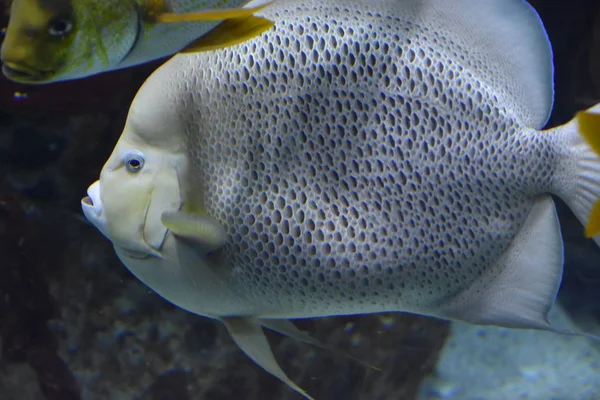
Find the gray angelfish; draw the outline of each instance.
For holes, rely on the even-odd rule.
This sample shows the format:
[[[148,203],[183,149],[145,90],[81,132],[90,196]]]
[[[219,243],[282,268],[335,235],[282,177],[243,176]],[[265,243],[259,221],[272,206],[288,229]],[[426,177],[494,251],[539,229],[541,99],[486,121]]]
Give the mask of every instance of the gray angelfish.
[[[276,22],[264,35],[221,51],[177,56],[149,77],[133,102],[123,134],[82,206],[87,217],[112,241],[121,260],[142,281],[171,302],[194,313],[221,319],[244,351],[268,371],[303,393],[279,368],[262,333],[261,325],[305,339],[286,319],[394,311],[402,311],[474,323],[560,331],[546,321],[562,277],[563,245],[551,193],[563,198],[586,228],[586,234],[598,241],[600,229],[600,105],[590,109],[563,126],[542,132],[553,103],[553,72],[551,48],[538,14],[522,0],[280,0],[256,14]]]

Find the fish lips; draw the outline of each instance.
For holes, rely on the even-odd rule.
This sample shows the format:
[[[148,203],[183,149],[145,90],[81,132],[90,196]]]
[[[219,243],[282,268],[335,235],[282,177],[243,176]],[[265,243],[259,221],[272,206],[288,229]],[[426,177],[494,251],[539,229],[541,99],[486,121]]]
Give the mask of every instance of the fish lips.
[[[20,83],[41,83],[50,79],[55,73],[55,71],[44,71],[19,63],[8,61],[3,61],[2,72],[8,79]]]
[[[96,181],[88,188],[87,192],[88,196],[84,197],[81,201],[82,211],[86,218],[106,237],[110,240],[106,218],[102,212],[103,211],[100,193],[100,182]]]

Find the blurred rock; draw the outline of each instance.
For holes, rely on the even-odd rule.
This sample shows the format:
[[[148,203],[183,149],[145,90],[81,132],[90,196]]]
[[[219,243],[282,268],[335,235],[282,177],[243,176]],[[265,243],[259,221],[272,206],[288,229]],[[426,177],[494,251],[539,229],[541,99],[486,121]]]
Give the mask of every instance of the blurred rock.
[[[35,373],[27,363],[11,363],[9,364],[0,364],[0,397],[4,400],[19,400],[23,399],[34,400],[45,400],[46,398],[42,393],[39,387]]]
[[[600,351],[596,348],[590,347],[589,338],[566,336],[531,330],[513,330],[495,327],[480,327],[462,323],[454,323],[452,330],[453,334],[444,351],[435,375],[424,385],[421,400],[502,400],[511,399],[550,400],[600,400]],[[559,326],[571,329],[575,328],[564,312],[560,307],[555,307],[551,313],[551,320]]]
[[[78,385],[68,367],[57,352],[57,339],[50,331],[46,323],[57,314],[57,307],[48,290],[48,269],[56,260],[55,250],[63,246],[62,238],[53,234],[40,220],[27,214],[22,208],[18,197],[0,196],[0,253],[2,257],[2,268],[0,274],[0,334],[2,341],[2,356],[0,360],[0,366],[8,363],[27,364],[37,377],[37,382],[28,382],[33,387],[39,386],[40,390],[48,400],[80,400]],[[31,373],[22,375],[31,380]],[[36,395],[37,391],[31,391],[32,395]]]

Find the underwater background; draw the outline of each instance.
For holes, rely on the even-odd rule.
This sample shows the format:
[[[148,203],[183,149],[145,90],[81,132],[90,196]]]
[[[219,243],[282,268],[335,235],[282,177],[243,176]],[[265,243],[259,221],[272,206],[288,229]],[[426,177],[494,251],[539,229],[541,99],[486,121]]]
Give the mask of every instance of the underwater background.
[[[19,85],[0,77],[0,400],[141,399],[145,400],[244,399],[297,399],[302,398],[261,369],[239,350],[220,322],[199,317],[169,304],[131,275],[115,256],[111,243],[83,218],[79,204],[90,182],[96,180],[122,129],[131,100],[148,75],[165,60],[67,83],[36,86]],[[291,379],[317,399],[463,399],[600,400],[600,343],[542,332],[473,327],[420,316],[396,313],[295,321],[298,326],[323,341],[380,367],[383,371],[374,371],[347,359],[267,331],[278,360]],[[554,49],[556,101],[549,127],[569,121],[575,112],[600,102],[600,2],[585,0],[530,0],[544,22]],[[565,272],[558,300],[575,323],[594,334],[600,331],[600,250],[583,237],[583,228],[562,202],[556,198],[565,246]]]

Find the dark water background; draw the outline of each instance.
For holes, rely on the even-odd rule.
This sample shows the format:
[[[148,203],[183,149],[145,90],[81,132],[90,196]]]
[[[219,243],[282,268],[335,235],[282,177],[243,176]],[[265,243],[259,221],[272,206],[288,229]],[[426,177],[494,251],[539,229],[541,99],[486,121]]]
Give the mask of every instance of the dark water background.
[[[121,131],[130,102],[145,78],[161,63],[156,63],[72,82],[42,86],[23,86],[0,79],[0,400],[158,399],[295,399],[300,398],[262,370],[240,352],[220,324],[182,311],[167,303],[134,278],[117,259],[109,242],[83,219],[79,203],[89,184],[96,180]],[[449,331],[448,323],[430,318],[398,314],[388,314],[299,321],[298,326],[311,332],[314,336],[380,366],[384,372],[375,372],[320,350],[268,333],[278,359],[291,378],[318,399],[415,399],[421,380],[432,372]],[[538,0],[532,2],[544,20],[554,47],[556,71],[556,106],[549,126],[566,122],[579,110],[600,102],[600,2],[589,0]],[[590,315],[600,321],[600,252],[583,235],[582,227],[560,201],[559,210],[566,247],[566,267],[560,299],[574,317]]]

